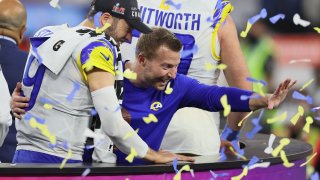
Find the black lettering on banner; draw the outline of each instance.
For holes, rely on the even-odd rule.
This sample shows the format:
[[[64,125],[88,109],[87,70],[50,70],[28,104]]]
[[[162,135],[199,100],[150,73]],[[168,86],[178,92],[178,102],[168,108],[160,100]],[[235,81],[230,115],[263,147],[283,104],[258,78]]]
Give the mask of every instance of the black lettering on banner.
[[[59,40],[58,42],[54,44],[53,49],[54,51],[58,51],[60,48],[65,42],[64,40]]]

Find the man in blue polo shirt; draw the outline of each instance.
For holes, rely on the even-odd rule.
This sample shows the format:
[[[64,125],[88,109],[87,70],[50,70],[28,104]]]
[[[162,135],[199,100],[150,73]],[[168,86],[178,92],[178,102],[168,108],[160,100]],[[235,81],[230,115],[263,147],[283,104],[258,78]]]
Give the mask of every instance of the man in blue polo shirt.
[[[288,79],[281,83],[273,94],[267,94],[263,97],[259,98],[247,98],[247,100],[241,100],[240,96],[257,96],[253,92],[235,88],[212,86],[201,84],[195,80],[184,75],[177,74],[177,68],[180,61],[180,51],[182,47],[181,42],[169,31],[163,28],[154,28],[151,33],[142,35],[138,41],[136,49],[136,57],[134,61],[128,61],[124,63],[125,69],[129,69],[137,74],[137,79],[124,79],[123,103],[122,103],[124,119],[131,125],[133,129],[139,129],[138,135],[153,149],[159,150],[162,139],[169,123],[173,115],[179,108],[186,107],[195,107],[210,111],[219,111],[227,109],[236,112],[248,112],[267,107],[271,109],[278,106],[285,98],[288,91],[295,83]],[[124,159],[128,156],[118,150],[114,150],[117,156],[117,162],[124,164],[129,162]],[[135,159],[133,163],[143,163],[141,160]],[[228,105],[220,101],[225,98]],[[13,99],[15,99],[17,93],[13,93]],[[18,103],[13,103],[15,109]]]

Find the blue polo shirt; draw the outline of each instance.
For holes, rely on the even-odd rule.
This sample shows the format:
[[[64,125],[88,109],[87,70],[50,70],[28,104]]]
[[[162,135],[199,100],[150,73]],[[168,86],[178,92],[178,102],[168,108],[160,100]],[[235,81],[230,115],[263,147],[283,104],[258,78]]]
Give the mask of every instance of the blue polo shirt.
[[[130,125],[135,129],[139,128],[138,134],[153,150],[159,150],[163,137],[173,115],[179,108],[188,107],[194,107],[210,111],[220,111],[224,109],[220,101],[221,97],[226,94],[227,96],[228,102],[231,106],[231,111],[242,112],[247,112],[251,111],[249,107],[249,100],[241,100],[239,96],[244,95],[249,96],[254,92],[239,89],[237,88],[210,86],[203,84],[201,84],[197,81],[191,78],[181,74],[177,74],[176,78],[170,81],[170,85],[173,89],[172,94],[166,94],[164,90],[160,91],[152,87],[146,88],[140,88],[135,86],[127,79],[124,80],[124,84],[123,101],[122,106],[130,113],[131,117]],[[118,150],[114,152],[117,154],[117,162],[123,164],[129,164],[125,159],[127,155]],[[148,124],[143,120],[143,117],[147,117],[152,114],[157,118],[158,122],[152,122]],[[138,164],[143,163],[142,161],[136,158],[133,163]],[[198,123],[202,123],[200,119]]]

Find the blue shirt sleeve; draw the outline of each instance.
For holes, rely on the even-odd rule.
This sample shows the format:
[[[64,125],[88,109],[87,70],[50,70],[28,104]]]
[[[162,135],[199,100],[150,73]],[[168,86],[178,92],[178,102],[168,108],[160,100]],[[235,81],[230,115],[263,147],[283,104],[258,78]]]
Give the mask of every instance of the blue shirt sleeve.
[[[185,91],[180,104],[180,107],[195,107],[206,110],[211,111],[219,111],[224,110],[220,100],[223,95],[227,95],[227,99],[228,103],[231,107],[232,112],[251,112],[249,105],[249,99],[245,100],[241,100],[240,97],[243,95],[247,96],[251,96],[254,92],[231,87],[208,86],[210,85],[201,84],[197,81],[191,78],[185,76],[180,82],[176,84],[180,88],[184,87]]]

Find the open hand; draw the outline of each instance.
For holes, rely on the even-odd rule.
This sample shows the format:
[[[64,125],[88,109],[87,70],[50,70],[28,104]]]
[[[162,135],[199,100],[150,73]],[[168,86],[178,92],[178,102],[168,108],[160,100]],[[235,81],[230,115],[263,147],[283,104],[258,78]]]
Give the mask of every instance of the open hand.
[[[279,84],[277,88],[273,94],[268,98],[268,103],[267,101],[268,107],[268,109],[273,109],[274,107],[278,107],[280,103],[284,100],[287,94],[289,89],[297,82],[295,81],[291,82],[293,81],[290,79],[286,79],[286,80]]]

